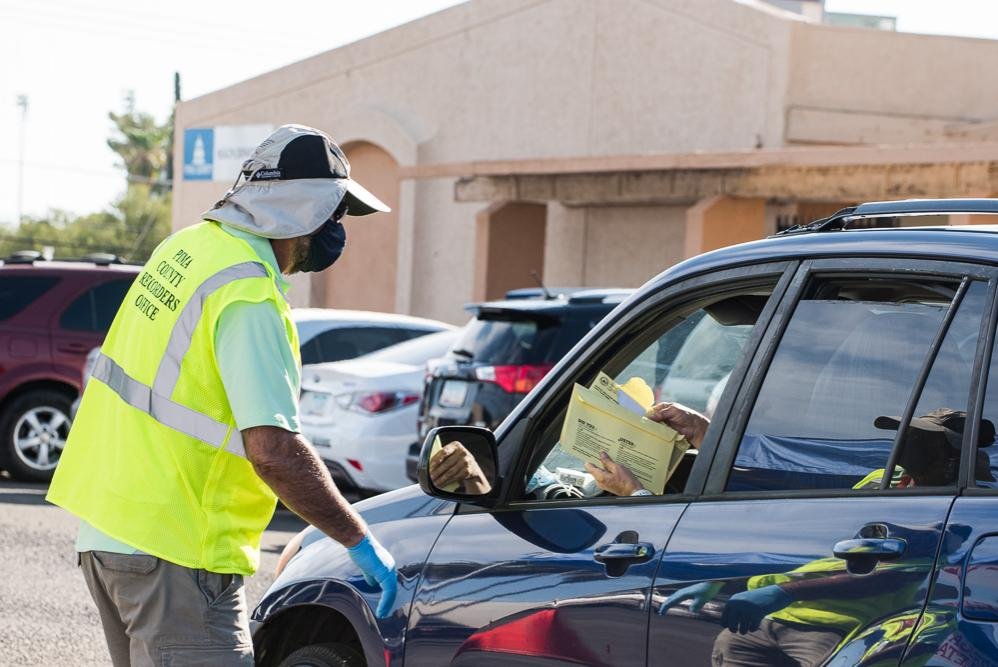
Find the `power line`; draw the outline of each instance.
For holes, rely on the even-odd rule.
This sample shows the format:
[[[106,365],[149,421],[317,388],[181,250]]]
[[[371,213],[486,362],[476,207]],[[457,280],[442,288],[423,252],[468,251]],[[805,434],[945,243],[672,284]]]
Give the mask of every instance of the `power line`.
[[[203,50],[234,55],[233,49],[217,41],[217,28],[199,28],[195,22],[172,28],[152,23],[140,23],[123,21],[114,17],[98,18],[88,14],[70,15],[66,12],[50,13],[41,10],[36,6],[14,8],[0,4],[0,14],[6,14],[9,21],[23,22],[50,29],[61,29],[78,35],[82,30],[88,34],[98,33],[147,43],[152,42],[190,47],[195,46]],[[262,54],[278,55],[288,53],[274,43],[275,35],[259,33],[256,37],[249,36],[254,55],[258,57]],[[319,46],[319,51],[332,48],[336,45],[332,42]],[[290,37],[281,41],[285,43],[295,43]],[[291,57],[305,58],[305,54]],[[301,35],[297,35],[297,41],[301,41]]]
[[[47,163],[42,163],[30,161],[24,161],[23,165],[29,167],[87,175],[108,178],[120,179],[124,176],[125,180],[129,182],[163,186],[167,188],[172,188],[173,179],[158,179],[146,177],[128,175],[117,171],[107,170],[98,170]],[[10,158],[0,158],[0,162],[11,163],[16,163],[20,161]]]
[[[51,19],[71,19],[75,22],[86,21],[104,26],[117,25],[128,28],[141,28],[144,34],[151,30],[163,34],[174,34],[178,31],[194,36],[199,35],[207,39],[217,38],[219,30],[218,24],[210,19],[198,20],[188,16],[161,13],[133,6],[123,6],[110,9],[74,0],[68,2],[57,0],[47,0],[45,4],[33,4],[0,2],[0,8],[20,12],[26,16],[33,15]],[[293,42],[303,37],[302,31],[283,31],[271,21],[266,23],[256,20],[248,20],[234,27],[242,36],[249,38],[258,37],[265,40]],[[227,27],[232,28],[232,12],[223,12],[229,22]],[[315,35],[328,35],[328,30],[317,29]],[[298,27],[307,27],[314,24],[303,23]],[[246,16],[244,7],[241,15]],[[254,40],[254,47],[260,45]],[[325,25],[320,21],[316,25]]]

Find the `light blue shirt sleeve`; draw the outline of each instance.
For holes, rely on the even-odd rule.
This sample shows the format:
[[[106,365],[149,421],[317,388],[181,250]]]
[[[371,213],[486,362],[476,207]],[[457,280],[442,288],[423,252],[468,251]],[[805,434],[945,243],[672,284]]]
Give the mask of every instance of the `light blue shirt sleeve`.
[[[300,432],[298,403],[300,387],[300,371],[287,337],[285,326],[277,310],[268,302],[234,302],[224,309],[216,326],[215,341],[215,354],[220,374],[237,426],[241,430],[256,426],[274,426],[293,432]]]

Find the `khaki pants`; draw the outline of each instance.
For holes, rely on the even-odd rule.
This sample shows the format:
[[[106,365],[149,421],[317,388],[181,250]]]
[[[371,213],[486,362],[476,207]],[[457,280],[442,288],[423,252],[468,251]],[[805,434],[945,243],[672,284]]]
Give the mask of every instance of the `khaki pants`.
[[[764,618],[757,630],[744,634],[733,633],[726,629],[722,630],[715,641],[712,657],[713,667],[813,667],[822,663],[843,639],[843,632],[835,629],[793,625]]]
[[[114,667],[140,666],[253,665],[253,655],[242,575],[214,573],[182,567],[149,555],[129,555],[97,551],[80,553],[80,563],[87,585],[99,611]]]

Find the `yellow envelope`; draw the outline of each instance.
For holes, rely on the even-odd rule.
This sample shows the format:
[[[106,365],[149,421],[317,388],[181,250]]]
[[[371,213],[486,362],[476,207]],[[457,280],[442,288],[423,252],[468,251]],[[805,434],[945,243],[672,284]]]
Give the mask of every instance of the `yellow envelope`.
[[[682,456],[682,452],[676,452],[678,434],[666,425],[651,421],[619,405],[601,391],[576,384],[573,389],[560,440],[562,449],[585,461],[600,465],[599,453],[604,450],[615,462],[628,467],[644,486],[655,493],[661,493],[669,476]]]

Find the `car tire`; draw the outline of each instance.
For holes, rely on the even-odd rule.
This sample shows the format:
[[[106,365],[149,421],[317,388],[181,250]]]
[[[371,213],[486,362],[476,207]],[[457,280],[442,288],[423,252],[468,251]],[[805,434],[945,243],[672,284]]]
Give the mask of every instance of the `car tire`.
[[[340,643],[327,643],[306,646],[296,650],[290,654],[280,663],[278,667],[365,667],[366,663],[362,655],[348,645]]]
[[[2,449],[3,466],[14,479],[23,481],[46,482],[50,481],[66,441],[71,423],[70,416],[73,397],[67,393],[51,389],[36,389],[24,393],[11,401],[0,416],[0,445]]]

